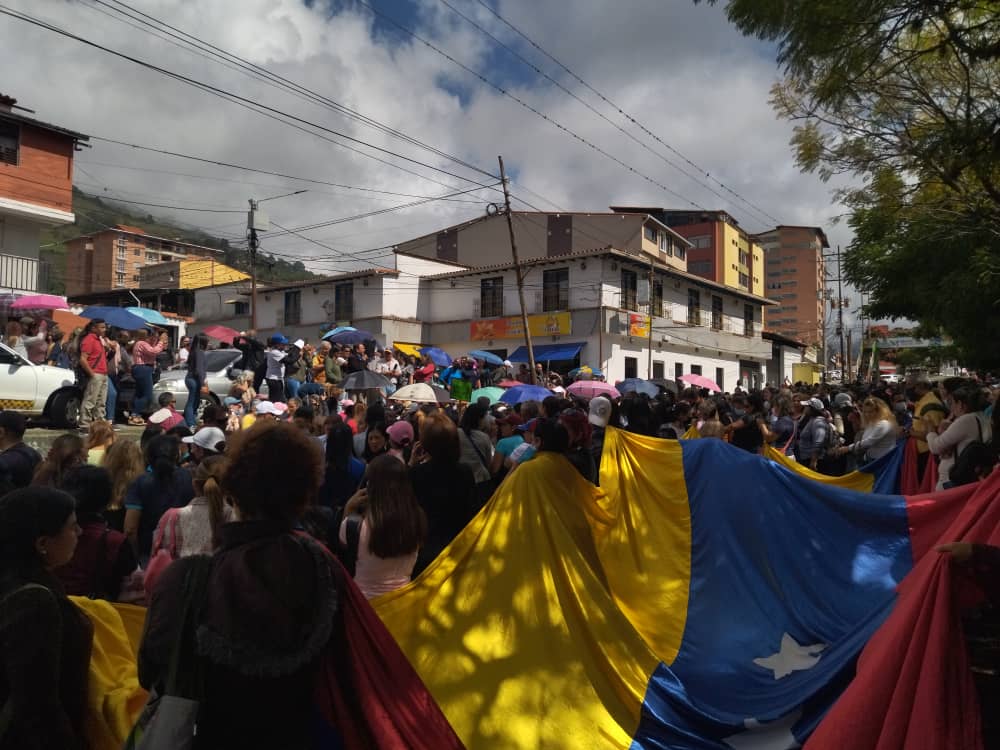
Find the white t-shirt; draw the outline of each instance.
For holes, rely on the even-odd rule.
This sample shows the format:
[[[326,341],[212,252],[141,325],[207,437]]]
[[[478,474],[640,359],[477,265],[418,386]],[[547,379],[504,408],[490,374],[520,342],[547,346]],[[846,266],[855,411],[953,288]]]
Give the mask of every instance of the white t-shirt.
[[[185,348],[180,348],[178,351],[177,360],[179,364],[186,364],[188,360],[189,356],[189,349]]]
[[[277,349],[269,349],[266,353],[266,364],[267,362],[266,375],[266,379],[284,379],[285,369],[283,362],[286,356],[286,353]]]

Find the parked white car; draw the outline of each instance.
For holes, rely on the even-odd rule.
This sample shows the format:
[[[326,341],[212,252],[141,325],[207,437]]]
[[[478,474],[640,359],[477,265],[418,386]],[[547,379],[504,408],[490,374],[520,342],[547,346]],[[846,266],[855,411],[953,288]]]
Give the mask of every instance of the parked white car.
[[[53,427],[64,428],[76,426],[83,394],[75,382],[74,373],[69,369],[43,365],[35,365],[4,344],[0,344],[0,409],[16,411],[30,418],[44,417]]]

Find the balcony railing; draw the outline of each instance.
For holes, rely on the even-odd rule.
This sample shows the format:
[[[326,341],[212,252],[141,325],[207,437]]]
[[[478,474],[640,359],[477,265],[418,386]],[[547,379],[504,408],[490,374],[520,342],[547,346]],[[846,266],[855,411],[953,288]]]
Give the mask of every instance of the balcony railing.
[[[4,289],[31,292],[43,292],[48,291],[50,265],[46,262],[37,259],[5,254],[0,254],[0,284]]]

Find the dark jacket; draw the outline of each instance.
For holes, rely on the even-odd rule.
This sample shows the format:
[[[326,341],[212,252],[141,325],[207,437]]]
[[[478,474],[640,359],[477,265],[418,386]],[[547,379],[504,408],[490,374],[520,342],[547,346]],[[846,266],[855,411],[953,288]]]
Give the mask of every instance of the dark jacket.
[[[102,517],[78,518],[82,531],[71,562],[53,571],[62,583],[68,595],[87,596],[116,601],[124,578],[136,569],[137,561],[134,551],[123,533],[110,529]]]
[[[0,594],[0,661],[0,748],[15,750],[79,750],[85,747],[83,729],[87,703],[88,675],[93,633],[92,623],[59,589],[59,583],[47,575],[36,580],[9,580]]]
[[[230,523],[221,528],[221,549],[215,554],[197,630],[197,651],[206,666],[205,696],[194,748],[245,750],[252,747],[298,750],[312,747],[314,683],[322,652],[333,633],[338,599],[330,557],[313,539],[291,533],[288,527],[267,520]],[[139,653],[139,680],[148,689],[165,682],[171,647],[176,632],[185,576],[195,558],[181,558],[166,568],[152,593],[143,641]]]
[[[459,463],[448,465],[432,460],[411,468],[410,475],[415,495],[427,518],[428,528],[425,544],[421,548],[412,574],[415,579],[464,528],[474,516],[478,505],[478,498],[473,474],[468,467]]]
[[[207,358],[205,350],[193,347],[189,355],[187,362],[187,376],[196,379],[200,386],[205,386],[207,378]]]
[[[255,372],[265,361],[265,345],[261,342],[255,339],[246,337],[242,337],[234,340],[234,347],[242,352],[243,356],[240,363],[240,369],[246,371]]]
[[[10,481],[15,488],[27,487],[31,482],[35,469],[43,459],[36,450],[23,442],[21,442],[0,453],[0,482]]]

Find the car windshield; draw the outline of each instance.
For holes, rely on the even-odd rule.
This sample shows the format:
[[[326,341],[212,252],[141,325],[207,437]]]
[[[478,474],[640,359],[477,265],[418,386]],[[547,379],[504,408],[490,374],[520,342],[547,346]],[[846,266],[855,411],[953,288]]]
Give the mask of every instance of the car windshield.
[[[214,350],[206,352],[206,371],[211,373],[223,370],[231,364],[235,362],[241,357],[241,353],[237,350]],[[176,370],[186,369],[186,365],[176,365],[169,369]]]

